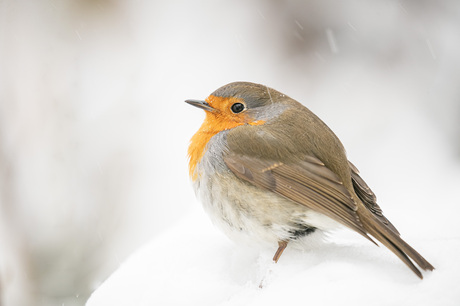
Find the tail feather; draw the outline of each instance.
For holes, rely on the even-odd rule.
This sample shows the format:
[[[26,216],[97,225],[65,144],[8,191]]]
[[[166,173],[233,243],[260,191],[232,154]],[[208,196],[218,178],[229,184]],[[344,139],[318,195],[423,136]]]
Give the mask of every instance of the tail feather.
[[[368,211],[366,210],[359,209],[358,212],[360,218],[366,231],[374,237],[381,243],[384,245],[403,261],[419,278],[424,279],[418,268],[414,265],[413,260],[422,270],[433,270],[434,268],[429,262],[407,243],[397,234],[386,226]]]

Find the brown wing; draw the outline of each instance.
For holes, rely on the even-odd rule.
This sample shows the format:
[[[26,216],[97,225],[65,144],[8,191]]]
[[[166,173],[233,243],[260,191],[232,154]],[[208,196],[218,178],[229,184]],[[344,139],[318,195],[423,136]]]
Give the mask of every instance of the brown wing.
[[[370,211],[384,224],[391,230],[395,233],[399,235],[401,234],[397,230],[392,224],[383,214],[382,210],[376,202],[376,197],[372,190],[368,186],[364,180],[359,176],[359,171],[349,160],[349,164],[352,171],[351,172],[352,181],[355,192],[369,211]]]
[[[294,164],[285,164],[281,162],[263,160],[253,157],[233,154],[229,154],[223,158],[225,163],[234,174],[241,179],[261,188],[266,189],[327,216],[340,223],[354,230],[373,242],[366,232],[362,225],[356,212],[358,208],[357,204],[335,173],[330,170],[318,159],[307,155],[302,161]]]

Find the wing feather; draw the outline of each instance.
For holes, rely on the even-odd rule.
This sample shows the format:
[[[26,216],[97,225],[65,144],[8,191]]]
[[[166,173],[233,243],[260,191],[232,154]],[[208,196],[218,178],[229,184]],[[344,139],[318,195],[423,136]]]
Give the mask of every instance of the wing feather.
[[[375,194],[373,192],[368,186],[364,180],[360,177],[358,169],[350,162],[348,162],[352,171],[351,172],[352,181],[354,189],[356,193],[368,210],[373,213],[376,218],[378,219],[392,231],[399,236],[400,234],[394,226],[383,214],[382,210],[379,206],[376,201],[377,201]]]
[[[265,160],[259,158],[243,155],[229,154],[224,157],[224,160],[229,169],[238,177],[254,185],[268,190],[325,215],[342,224],[356,231],[370,240],[373,241],[366,233],[362,225],[356,212],[358,205],[335,173],[330,170],[317,158],[310,156],[306,157],[300,162],[293,164],[287,164],[275,161]]]

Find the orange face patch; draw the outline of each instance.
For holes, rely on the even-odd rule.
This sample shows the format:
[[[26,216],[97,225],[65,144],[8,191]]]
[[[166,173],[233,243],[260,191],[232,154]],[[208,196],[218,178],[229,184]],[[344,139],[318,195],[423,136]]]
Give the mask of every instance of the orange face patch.
[[[209,141],[213,136],[222,131],[231,129],[241,125],[260,125],[266,122],[262,120],[255,120],[244,111],[237,113],[232,112],[231,107],[236,103],[240,103],[244,104],[244,101],[240,99],[231,97],[227,98],[218,97],[211,95],[205,101],[216,111],[206,111],[206,118],[198,131],[192,138],[188,149],[189,163],[189,174],[193,180],[197,180],[197,174],[195,173],[196,165],[199,163],[205,152],[206,146]]]

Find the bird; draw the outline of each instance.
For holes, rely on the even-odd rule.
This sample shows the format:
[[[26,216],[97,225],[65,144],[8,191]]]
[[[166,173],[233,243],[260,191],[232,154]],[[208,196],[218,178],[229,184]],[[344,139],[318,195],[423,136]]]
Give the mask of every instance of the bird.
[[[232,239],[264,242],[278,247],[272,261],[277,263],[287,246],[298,242],[315,232],[326,232],[345,226],[378,246],[376,240],[389,249],[422,280],[423,276],[419,269],[431,271],[435,268],[412,247],[402,239],[396,227],[384,216],[373,192],[361,177],[359,171],[348,159],[343,144],[330,128],[307,107],[286,95],[264,85],[247,82],[233,82],[218,88],[204,100],[189,99],[184,102],[205,111],[206,116],[200,128],[192,137],[188,148],[189,174],[195,193],[214,224]]]

